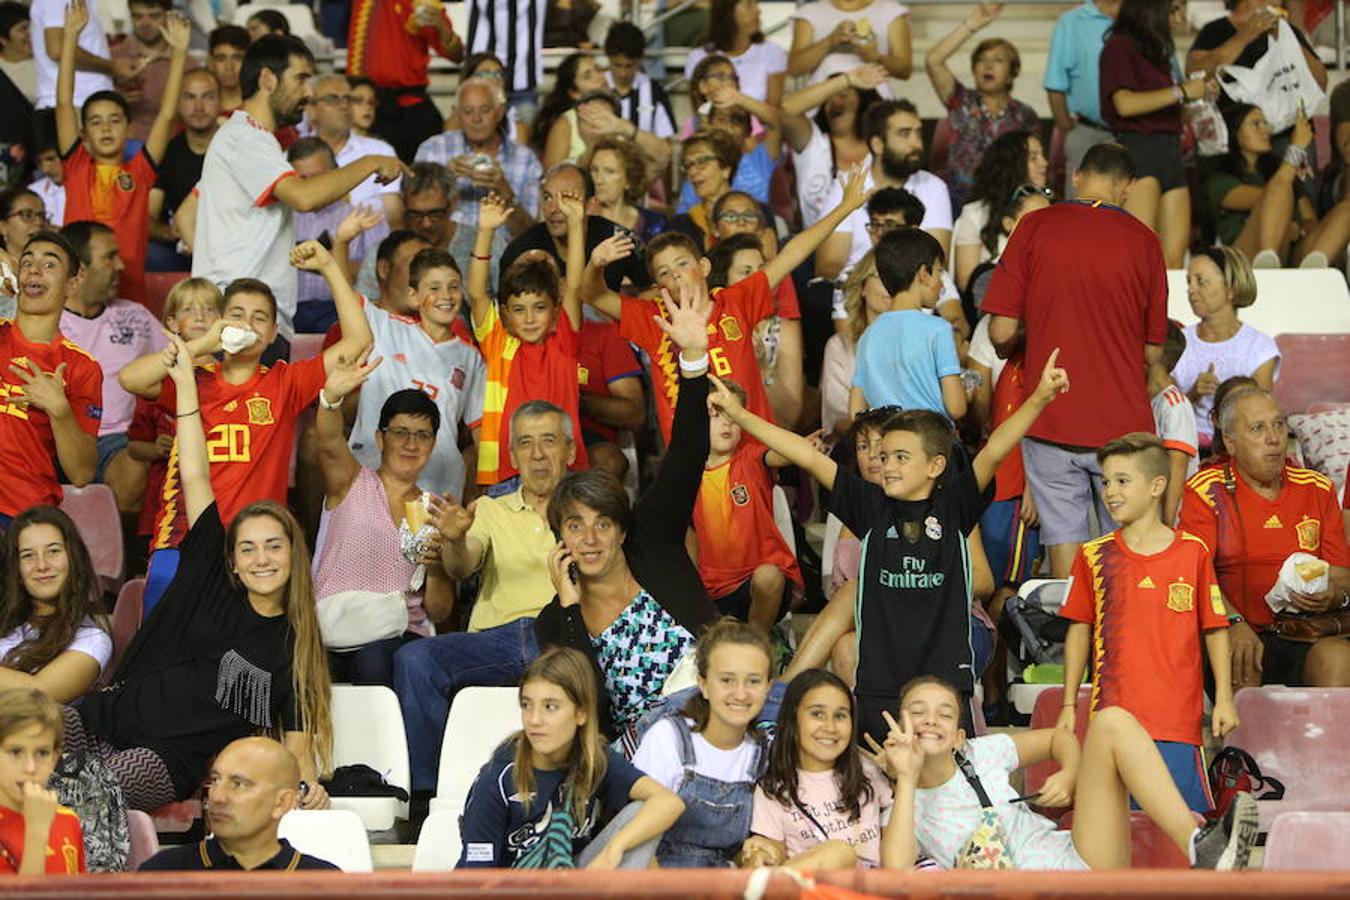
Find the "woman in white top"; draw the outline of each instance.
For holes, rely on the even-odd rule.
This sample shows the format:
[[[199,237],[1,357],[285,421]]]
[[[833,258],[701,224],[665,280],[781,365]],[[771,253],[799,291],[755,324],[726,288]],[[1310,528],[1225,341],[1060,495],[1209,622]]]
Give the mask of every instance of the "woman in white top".
[[[874,250],[869,250],[854,267],[844,285],[844,305],[847,313],[846,328],[830,336],[825,346],[820,380],[822,432],[841,439],[849,434],[853,419],[848,410],[849,396],[856,356],[856,346],[866,328],[879,316],[889,310],[891,299],[878,276]]]
[[[1271,390],[1279,369],[1280,353],[1273,338],[1239,321],[1237,310],[1253,305],[1256,298],[1256,285],[1252,270],[1245,256],[1233,247],[1208,247],[1193,255],[1188,270],[1188,301],[1199,322],[1184,329],[1186,346],[1171,375],[1194,404],[1197,428],[1202,445],[1209,445],[1213,439],[1213,426],[1210,414],[1218,385],[1228,378],[1241,375],[1252,377],[1263,390]]]
[[[749,97],[776,108],[782,104],[787,68],[787,54],[776,44],[765,39],[761,31],[759,0],[712,0],[710,20],[703,47],[693,49],[686,58],[685,75],[690,78],[699,61],[709,54],[718,53],[730,59],[737,73],[740,91]],[[773,145],[778,141],[777,130],[766,122],[766,144]]]
[[[40,689],[59,703],[70,703],[91,689],[112,656],[112,640],[93,618],[99,611],[99,586],[90,555],[69,515],[53,506],[35,506],[16,516],[5,533],[0,558],[3,574],[0,613],[0,691],[17,688]]]
[[[1044,190],[1048,182],[1049,161],[1040,138],[1031,132],[1019,131],[1004,134],[995,139],[985,151],[975,172],[971,192],[955,224],[953,236],[954,256],[953,270],[957,286],[964,291],[967,287],[971,274],[981,263],[997,259],[1008,234],[986,236],[983,232],[990,221],[991,211],[1001,211],[1014,199],[1013,195],[1023,184]]]
[[[794,76],[810,74],[813,81],[819,81],[863,63],[876,63],[884,66],[891,77],[907,79],[912,72],[911,41],[907,7],[892,0],[815,0],[801,5],[792,16],[794,21],[793,40],[788,56],[788,73]]]

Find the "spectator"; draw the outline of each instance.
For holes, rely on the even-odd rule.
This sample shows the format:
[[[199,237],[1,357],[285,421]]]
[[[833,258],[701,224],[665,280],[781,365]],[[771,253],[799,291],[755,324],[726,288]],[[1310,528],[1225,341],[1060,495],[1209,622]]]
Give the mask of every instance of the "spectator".
[[[352,129],[354,133],[363,137],[371,137],[377,105],[376,88],[369,77],[348,75],[348,79],[351,89]]]
[[[577,52],[569,55],[560,63],[556,72],[554,86],[543,100],[538,113],[531,125],[531,147],[547,167],[566,159],[574,161],[582,155],[584,147],[577,121],[576,107],[582,97],[606,88],[605,77],[594,57],[587,53]],[[560,120],[564,125],[556,126]]]
[[[1001,225],[1001,213],[1025,184],[1041,191],[1048,191],[1049,162],[1040,138],[1030,130],[1002,134],[989,144],[975,170],[971,189],[954,227],[953,268],[957,287],[967,290],[971,275],[980,264],[997,259],[1001,254],[1006,234]]]
[[[160,610],[148,617],[117,667],[112,688],[89,696],[77,708],[65,707],[65,726],[70,751],[99,757],[121,784],[129,809],[150,810],[197,793],[210,761],[231,742],[263,730],[280,730],[310,789],[299,801],[305,809],[327,806],[327,796],[317,777],[331,768],[332,736],[328,672],[317,621],[308,553],[298,524],[287,509],[274,501],[259,501],[238,511],[227,530],[213,490],[192,350],[176,337],[158,362],[172,380],[178,427],[175,488],[186,507],[187,534],[182,544],[183,565],[164,594]]]
[[[112,640],[95,617],[101,614],[98,580],[89,553],[73,521],[65,512],[50,506],[33,506],[19,515],[5,534],[0,552],[3,556],[3,612],[0,616],[0,690],[37,689],[61,704],[73,702],[91,689],[112,657]]]
[[[173,0],[133,0],[129,5],[131,33],[112,45],[112,59],[126,61],[139,69],[134,79],[122,86],[122,92],[131,108],[129,140],[144,142],[148,138],[164,96],[171,63],[172,49],[166,39],[166,29]]]
[[[129,136],[129,105],[116,91],[91,93],[77,114],[72,94],[78,50],[76,40],[90,12],[81,0],[75,0],[68,9],[61,51],[61,74],[58,80],[56,115],[57,138],[63,161],[63,180],[67,195],[65,221],[96,220],[114,229],[125,265],[120,290],[125,298],[142,303],[146,298],[144,274],[149,232],[148,202],[159,162],[163,159],[174,120],[191,26],[181,13],[170,17],[165,40],[172,47],[173,59],[153,128],[140,151],[126,161],[126,149]]]
[[[780,107],[783,98],[788,64],[787,55],[778,44],[766,40],[761,30],[759,0],[712,0],[711,13],[702,46],[690,50],[685,63],[685,76],[690,79],[702,57],[717,53],[727,57],[735,68],[739,89],[747,96],[774,108]],[[780,139],[773,124],[766,123],[769,134],[764,137],[767,143],[776,144]]]
[[[36,93],[36,64],[34,57],[31,26],[28,9],[25,5],[10,0],[0,5],[0,71],[8,82],[1,95],[15,100],[22,99],[30,116]]]
[[[477,212],[474,222],[465,224],[458,216],[456,205],[463,194],[456,194],[452,172],[444,166],[429,162],[416,162],[401,180],[402,202],[407,230],[430,246],[450,253],[462,273],[468,270],[474,246]],[[408,304],[403,293],[387,294],[379,274],[379,257],[375,254],[365,253],[356,281],[357,290],[369,299],[381,299],[388,310],[399,312]],[[498,263],[507,251],[506,229],[499,229],[493,237],[490,254],[490,279],[496,283],[499,270]],[[405,283],[394,285],[399,288],[406,287]],[[402,272],[405,276],[407,271],[405,262]]]
[[[952,135],[944,178],[948,183],[955,206],[960,207],[971,193],[976,170],[992,140],[1005,133],[1039,131],[1039,120],[1034,110],[1012,97],[1013,84],[1020,71],[1021,61],[1016,47],[1005,38],[988,38],[977,44],[971,55],[971,68],[976,83],[974,89],[967,88],[948,67],[947,60],[966,40],[995,20],[1003,6],[997,3],[983,3],[957,27],[929,50],[925,60],[928,76],[939,98],[948,110],[948,120]]]
[[[506,75],[505,69],[501,61],[490,53],[479,52],[467,55],[460,66],[459,83],[461,87],[470,79],[482,79],[495,87],[494,94],[501,97],[500,105],[506,108],[504,121],[506,136],[524,147],[529,144],[529,130],[526,123],[520,117],[515,107],[506,105],[506,93],[504,82]],[[451,131],[460,128],[456,110],[452,107],[445,121],[445,131]]]
[[[428,93],[430,60],[432,52],[456,63],[464,57],[465,44],[455,32],[445,9],[437,3],[406,4],[390,0],[360,0],[352,4],[348,38],[347,76],[369,77],[376,89],[377,107],[373,131],[396,148],[398,158],[411,163],[419,146],[441,130],[442,119]]]
[[[156,182],[151,191],[148,207],[151,243],[148,250],[147,269],[153,271],[185,271],[191,268],[190,260],[178,253],[176,246],[180,236],[174,222],[175,213],[200,180],[207,149],[220,124],[220,90],[214,75],[207,69],[194,69],[183,76],[182,90],[177,101],[178,120],[184,128],[169,141],[159,165]]]
[[[733,189],[732,179],[740,164],[742,145],[722,130],[699,130],[682,141],[681,168],[697,200],[686,212],[676,216],[671,223],[671,230],[689,236],[703,251],[710,250],[715,240],[713,210],[718,201]]]
[[[1260,386],[1253,377],[1242,375],[1236,375],[1223,380],[1218,386],[1213,395],[1213,403],[1210,410],[1209,423],[1214,435],[1207,461],[1209,465],[1220,465],[1230,460],[1219,419],[1219,413],[1228,395],[1242,388]]]
[[[0,194],[0,319],[12,319],[15,315],[19,290],[20,259],[27,242],[47,226],[46,212],[41,198],[32,190],[22,187],[13,187]]]
[[[889,78],[907,79],[912,72],[911,43],[908,7],[890,0],[815,0],[799,6],[793,15],[793,33],[787,71],[792,76],[810,75],[812,83],[819,83],[863,64],[876,64],[884,67]]]
[[[115,83],[125,85],[139,74],[139,62],[114,59],[110,55],[108,42],[96,13],[95,2],[88,2],[88,13],[75,33],[81,53],[74,78],[73,103],[80,107],[95,92],[113,90]],[[29,6],[31,33],[41,41],[42,51],[34,53],[37,75],[35,107],[40,110],[55,108],[57,101],[57,84],[67,4],[64,0],[35,0]]]
[[[314,564],[315,593],[321,608],[326,600],[341,598],[348,592],[361,592],[369,603],[375,595],[400,594],[407,608],[407,628],[400,636],[374,641],[350,652],[329,652],[329,668],[336,681],[393,687],[393,655],[404,643],[432,634],[431,623],[447,619],[453,603],[453,588],[441,563],[439,542],[433,537],[415,562],[408,560],[401,549],[400,522],[407,522],[410,533],[417,534],[417,525],[406,517],[409,505],[424,502],[420,480],[441,430],[455,430],[455,421],[443,421],[438,405],[420,389],[410,388],[389,392],[381,406],[374,448],[378,454],[378,468],[362,465],[348,447],[341,410],[343,398],[358,388],[374,367],[359,360],[339,365],[328,377],[316,419],[320,460],[325,486],[325,536]]]
[[[1170,527],[1176,525],[1185,481],[1198,470],[1200,445],[1197,428],[1197,418],[1194,407],[1184,392],[1173,381],[1152,395],[1151,404],[1155,425],[1155,432],[1165,452],[1167,467],[1167,486],[1162,498],[1162,521]],[[1174,372],[1177,362],[1184,353],[1186,342],[1181,326],[1175,320],[1169,320],[1167,336],[1163,346],[1162,366],[1170,373]]]
[[[537,113],[538,89],[544,77],[542,48],[546,8],[545,0],[472,0],[469,12],[469,29],[466,45],[470,53],[489,53],[502,62],[506,73],[503,85],[509,104],[524,122],[534,122]]]
[[[376,339],[372,353],[385,361],[361,391],[357,414],[350,432],[350,446],[355,463],[374,471],[384,459],[384,449],[392,440],[384,400],[408,383],[426,392],[437,409],[440,428],[433,428],[429,447],[425,429],[418,431],[414,449],[418,455],[426,454],[416,480],[424,491],[464,500],[466,469],[460,449],[461,434],[468,435],[467,446],[477,450],[487,376],[482,356],[471,342],[456,335],[454,325],[461,320],[461,274],[452,256],[441,250],[423,249],[412,258],[407,281],[416,322],[367,303],[364,310]]]
[[[772,648],[765,632],[725,617],[701,634],[694,655],[699,680],[682,707],[674,708],[649,726],[633,756],[633,765],[679,797],[686,809],[677,822],[667,830],[657,849],[657,861],[662,869],[731,867],[749,833],[754,786],[763,769],[769,745],[755,728],[771,686]]]
[[[1052,36],[1043,84],[1045,88],[1054,126],[1064,137],[1065,169],[1065,196],[1072,198],[1074,179],[1085,153],[1093,146],[1112,140],[1111,130],[1106,127],[1102,111],[1100,86],[1100,58],[1107,34],[1120,7],[1121,0],[1085,0],[1082,4],[1064,13],[1057,19]]]
[[[101,413],[101,371],[93,358],[62,335],[59,328],[64,305],[80,287],[80,260],[63,236],[54,232],[38,231],[24,245],[17,270],[18,304],[15,318],[0,320],[0,357],[11,361],[0,375],[0,393],[8,399],[0,416],[0,472],[5,473],[5,489],[0,492],[0,529],[7,529],[14,516],[33,505],[58,505],[62,499],[61,480],[81,486],[93,480],[97,465],[96,437]]]
[[[251,42],[248,32],[239,25],[221,25],[213,30],[208,37],[208,68],[217,80],[219,92],[220,115],[227,120],[235,111],[243,106],[244,100],[241,85],[242,64]]]
[[[680,817],[685,805],[670,791],[642,773],[606,743],[598,727],[597,687],[588,659],[574,650],[559,648],[543,653],[521,677],[520,708],[523,728],[500,745],[477,776],[467,798],[461,826],[462,849],[458,867],[640,869],[650,866],[659,837]],[[565,831],[557,835],[560,819]]]
[[[425,803],[436,790],[438,761],[450,705],[459,688],[476,685],[505,686],[517,683],[538,652],[534,620],[553,594],[546,564],[557,540],[547,520],[550,498],[575,456],[575,441],[568,417],[560,408],[539,399],[519,406],[510,421],[509,449],[513,466],[522,472],[518,489],[498,497],[484,496],[465,507],[447,501],[439,518],[443,558],[449,576],[461,580],[481,572],[482,582],[466,631],[443,634],[407,645],[395,655],[395,685],[407,730],[414,803]]]
[[[203,811],[210,836],[196,843],[165,848],[141,864],[138,871],[255,871],[336,870],[335,865],[297,851],[278,834],[280,820],[288,811],[305,805],[307,782],[302,780],[300,768],[285,746],[270,738],[257,736],[237,739],[224,747],[211,764]]]
[[[61,157],[57,147],[54,110],[45,110],[36,114],[33,123],[32,148],[37,170],[40,175],[28,187],[41,198],[47,211],[47,221],[54,224],[65,220],[65,192]]]
[[[717,97],[708,113],[702,116],[702,131],[721,131],[742,151],[731,182],[732,188],[748,194],[758,202],[767,204],[770,198],[770,186],[780,149],[780,144],[766,145],[763,140],[764,133],[756,135],[751,132],[755,121],[777,123],[779,112],[740,93],[732,84],[714,81],[710,96]],[[686,179],[682,189],[677,212],[687,212],[699,199],[691,181]],[[752,119],[752,110],[758,119]]]
[[[854,418],[849,411],[849,397],[856,361],[856,348],[866,329],[879,317],[890,309],[891,298],[877,273],[875,248],[865,254],[854,267],[844,285],[844,303],[847,316],[845,328],[830,336],[826,344],[824,360],[819,384],[822,404],[821,424],[824,435],[843,438],[851,431]]]
[[[98,463],[94,480],[111,487],[120,512],[130,522],[139,514],[145,493],[147,469],[128,453],[128,432],[137,399],[119,384],[116,377],[123,367],[142,356],[162,350],[166,342],[160,324],[144,306],[118,296],[118,283],[123,270],[116,234],[108,226],[90,220],[70,223],[62,231],[79,258],[83,274],[79,290],[67,299],[61,318],[61,333],[93,356],[103,373],[101,407],[102,411],[97,446]]]
[[[1193,256],[1188,271],[1188,301],[1199,322],[1183,329],[1185,349],[1172,372],[1173,377],[1195,406],[1196,422],[1202,446],[1218,445],[1211,420],[1217,401],[1216,392],[1221,382],[1236,376],[1249,376],[1264,390],[1271,390],[1280,365],[1280,353],[1273,338],[1238,320],[1238,310],[1251,306],[1256,301],[1256,283],[1250,267],[1241,253],[1229,247],[1205,248]]]
[[[593,213],[629,231],[640,241],[646,243],[666,229],[669,220],[660,213],[639,205],[647,195],[647,164],[634,142],[621,137],[602,137],[592,146],[587,167],[595,192],[591,208]]]
[[[63,746],[62,709],[40,690],[13,689],[0,692],[0,748],[4,749],[5,776],[0,782],[0,847],[4,847],[0,872],[22,875],[81,874],[87,871],[81,825],[74,811],[58,805],[56,792],[45,787],[59,760]]]
[[[367,253],[361,267],[361,273],[357,280],[357,290],[369,302],[393,314],[410,315],[416,311],[412,302],[408,279],[411,260],[420,251],[433,245],[410,229],[393,231],[379,244],[375,254]],[[339,238],[335,243],[334,254],[339,259],[347,244]],[[405,178],[405,185],[415,180],[418,173],[415,163],[413,173]],[[334,336],[330,329],[329,340]]]
[[[1308,641],[1281,637],[1278,627],[1294,623],[1298,612],[1315,616],[1343,608],[1350,593],[1350,550],[1331,478],[1286,462],[1287,426],[1282,412],[1268,391],[1248,386],[1229,392],[1218,414],[1229,458],[1221,465],[1205,467],[1188,482],[1182,505],[1181,527],[1212,547],[1219,584],[1228,603],[1235,688],[1270,683],[1324,687],[1350,687],[1350,647],[1341,636],[1327,636]],[[1319,594],[1293,593],[1294,614],[1274,615],[1265,597],[1278,580],[1280,567],[1293,552],[1310,553],[1328,563],[1329,586]]]
[[[860,338],[848,407],[853,414],[874,406],[895,406],[901,409],[925,409],[944,414],[955,422],[965,416],[967,404],[950,323],[924,312],[935,307],[942,288],[943,251],[934,238],[917,228],[907,228],[888,233],[876,246],[877,273],[891,299],[890,306]]]
[[[803,589],[802,576],[793,550],[789,548],[775,520],[773,493],[774,485],[770,469],[787,465],[786,460],[752,440],[743,440],[741,428],[721,414],[709,411],[710,447],[692,520],[696,538],[697,564],[703,585],[720,612],[760,628],[766,635],[777,621],[793,591]],[[744,404],[747,396],[744,388],[729,378],[723,382]]]
[[[416,157],[419,162],[431,162],[447,167],[454,179],[454,221],[476,227],[480,201],[490,193],[497,193],[514,211],[502,234],[504,241],[518,236],[532,225],[539,214],[539,183],[543,170],[528,146],[518,143],[507,134],[505,125],[506,101],[500,85],[486,78],[476,77],[461,82],[454,112],[455,128],[429,138],[418,147]]]
[[[632,139],[641,139],[640,131],[619,116],[621,108],[616,98],[606,89],[588,92],[579,97],[573,107],[562,114],[551,126],[542,159],[547,168],[565,161],[579,163],[589,156],[591,146],[607,134],[624,133]],[[661,148],[664,155],[665,144]]]
[[[250,41],[256,41],[261,38],[270,35],[285,37],[291,34],[289,23],[284,14],[274,9],[260,9],[249,16],[245,23],[245,27],[249,35]]]
[[[212,140],[204,161],[195,244],[201,248],[193,256],[193,274],[223,284],[240,277],[256,278],[269,286],[277,301],[278,343],[267,358],[282,358],[292,333],[297,300],[296,275],[288,264],[294,229],[292,211],[309,212],[320,210],[376,174],[383,183],[402,175],[403,165],[394,157],[366,156],[346,166],[311,178],[292,178],[293,171],[272,132],[275,128],[295,124],[312,94],[313,56],[298,38],[265,37],[249,47],[240,75],[245,107],[235,111]]]
[[[338,168],[368,155],[395,157],[394,148],[384,140],[355,134],[352,127],[351,89],[347,78],[340,74],[328,74],[314,78],[314,96],[311,103],[306,105],[314,134],[331,148]],[[403,210],[399,192],[400,184],[398,179],[380,185],[373,175],[349,191],[347,201],[354,207],[367,207],[379,210],[385,221],[384,230],[403,222]],[[373,240],[380,240],[387,231],[375,233]]]
[[[1118,145],[1102,144],[1087,152],[1074,181],[1075,202],[1060,204],[1027,217],[1013,233],[981,305],[992,317],[988,335],[1004,359],[1019,348],[1018,321],[1025,322],[1025,371],[1036,372],[1058,347],[1073,368],[1077,389],[1032,426],[1022,448],[1028,480],[1034,492],[1044,542],[1049,548],[1052,577],[1067,577],[1079,544],[1108,530],[1111,519],[1098,490],[1101,475],[1094,450],[1122,433],[1153,430],[1148,388],[1166,383],[1159,361],[1166,330],[1167,276],[1157,238],[1118,206],[1135,174],[1129,152]],[[1086,291],[1096,298],[1090,308],[1081,303]]]
[[[1304,268],[1323,268],[1342,261],[1350,230],[1350,199],[1337,203],[1320,221],[1300,175],[1310,164],[1309,154],[1314,141],[1313,125],[1300,113],[1280,159],[1274,156],[1269,124],[1259,108],[1242,103],[1231,105],[1224,114],[1229,136],[1229,153],[1205,182],[1205,190],[1216,217],[1218,237],[1224,245],[1234,247],[1251,259],[1254,268],[1280,268],[1286,258]]]
[[[545,17],[545,30],[542,47],[551,48],[571,48],[592,50],[595,46],[590,37],[590,29],[600,7],[596,0],[548,0]]]
[[[696,635],[718,618],[684,545],[708,451],[707,332],[712,305],[686,290],[669,304],[666,332],[679,351],[682,387],[666,457],[655,481],[634,507],[621,486],[605,473],[579,472],[561,481],[548,505],[549,525],[560,540],[549,556],[549,572],[557,595],[540,613],[535,629],[541,649],[557,644],[579,650],[593,661],[601,681],[601,732],[617,738],[659,699],[661,689],[683,655],[693,648]]]
[[[977,313],[981,310],[982,300],[999,259],[1016,227],[1027,214],[1051,206],[1055,198],[1048,187],[1038,187],[1033,183],[1024,183],[1014,188],[998,214],[987,219],[979,231],[981,253],[994,253],[990,257],[979,263],[970,273],[964,296]]]
[[[1190,240],[1191,208],[1181,151],[1182,109],[1187,101],[1204,98],[1217,90],[1214,82],[1203,77],[1182,81],[1176,70],[1169,0],[1123,0],[1100,57],[1100,91],[1103,120],[1134,159],[1135,180],[1123,202],[1126,210],[1158,234],[1168,268],[1180,268]]]
[[[647,426],[647,405],[643,382],[645,373],[630,344],[620,336],[616,323],[583,320],[577,354],[580,391],[579,404],[583,438],[591,468],[604,470],[624,484],[629,473],[629,461],[621,447],[621,432],[641,433]]]
[[[621,106],[621,116],[642,132],[646,132],[663,141],[669,141],[675,135],[674,118],[669,98],[661,84],[640,70],[647,46],[645,36],[641,28],[631,22],[617,21],[609,27],[603,47],[609,66],[609,82]]]
[[[863,132],[871,157],[864,186],[865,191],[888,187],[902,187],[922,201],[925,212],[921,227],[935,238],[945,253],[950,243],[952,226],[952,208],[947,186],[938,177],[921,168],[924,149],[921,122],[914,106],[905,100],[875,102],[866,111]],[[871,245],[867,224],[867,214],[859,207],[821,246],[815,256],[816,276],[831,280],[844,278]],[[835,182],[826,194],[825,209],[838,204],[843,188]]]

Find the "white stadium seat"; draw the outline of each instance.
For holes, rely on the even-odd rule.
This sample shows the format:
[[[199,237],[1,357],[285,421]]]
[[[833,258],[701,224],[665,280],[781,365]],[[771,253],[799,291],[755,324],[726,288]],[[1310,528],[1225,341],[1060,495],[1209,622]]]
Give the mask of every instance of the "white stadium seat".
[[[366,831],[360,817],[350,810],[329,809],[325,810],[292,810],[283,816],[279,824],[279,837],[286,839],[296,850],[336,865],[344,872],[372,872],[374,867]]]
[[[411,791],[410,769],[404,725],[397,696],[388,687],[335,684],[332,688],[332,715],[334,731],[334,766],[365,764],[381,774],[389,784]],[[332,808],[355,811],[361,818],[367,830],[378,831],[393,827],[395,818],[408,818],[408,803],[393,797],[332,797]]]
[[[521,726],[518,687],[468,687],[459,691],[453,700],[447,721],[439,760],[437,796],[431,801],[431,812],[446,810],[458,815],[463,809],[469,791],[482,766],[487,763],[496,747]]]

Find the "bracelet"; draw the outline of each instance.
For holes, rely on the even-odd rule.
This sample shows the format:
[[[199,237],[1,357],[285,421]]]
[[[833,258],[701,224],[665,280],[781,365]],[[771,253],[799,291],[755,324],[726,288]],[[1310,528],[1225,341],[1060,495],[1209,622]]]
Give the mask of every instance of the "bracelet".
[[[332,411],[340,409],[342,405],[342,397],[335,401],[329,401],[326,394],[321,387],[318,397],[318,403],[323,409]]]
[[[682,354],[679,357],[679,365],[682,373],[691,376],[696,376],[701,374],[708,369],[709,361],[709,356],[706,351],[703,356],[695,360],[691,361],[685,359]]]
[[[1297,145],[1291,144],[1285,150],[1282,161],[1295,169],[1301,169],[1306,166],[1308,159],[1308,153],[1306,149]]]
[[[489,262],[491,261],[491,255],[481,255],[474,253],[470,254],[471,259]]]
[[[1182,87],[1173,84],[1171,88],[1175,102],[1179,105],[1183,105],[1186,101],[1186,96]]]
[[[188,417],[200,413],[200,407],[194,410],[184,413],[178,413],[175,417],[180,419],[184,417]]]

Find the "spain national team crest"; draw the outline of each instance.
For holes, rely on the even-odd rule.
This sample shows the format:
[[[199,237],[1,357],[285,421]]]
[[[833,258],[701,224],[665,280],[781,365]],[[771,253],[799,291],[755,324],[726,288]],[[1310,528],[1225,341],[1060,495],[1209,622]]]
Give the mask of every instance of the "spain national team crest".
[[[719,320],[719,328],[724,339],[728,341],[740,341],[743,337],[739,321],[733,316],[725,316]]]
[[[732,488],[730,493],[734,503],[739,506],[744,506],[748,504],[750,500],[748,488],[743,484],[735,484]]]
[[[1318,551],[1320,545],[1320,537],[1321,521],[1304,516],[1295,528],[1299,549],[1310,553]]]
[[[1174,582],[1168,586],[1168,596],[1167,605],[1170,610],[1179,613],[1191,612],[1194,608],[1194,586],[1184,582]]]
[[[124,171],[119,174],[117,180],[117,184],[120,190],[124,192],[131,192],[134,187],[134,181],[131,174]]]
[[[246,401],[249,424],[262,426],[275,424],[272,412],[270,399],[266,397],[253,397]]]

